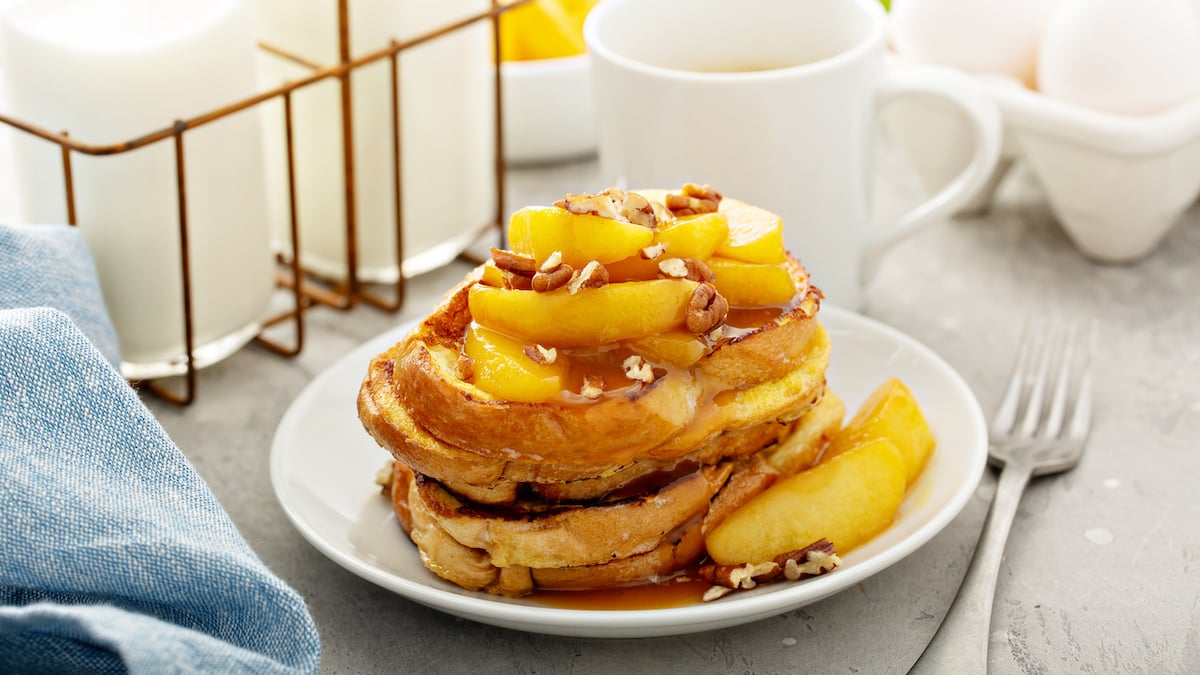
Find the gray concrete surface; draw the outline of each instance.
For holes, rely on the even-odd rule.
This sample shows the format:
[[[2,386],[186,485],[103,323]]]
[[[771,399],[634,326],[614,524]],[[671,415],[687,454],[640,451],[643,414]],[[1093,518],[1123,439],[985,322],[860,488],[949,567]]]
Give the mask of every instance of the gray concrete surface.
[[[1200,513],[1196,485],[1200,470],[1200,209],[1193,209],[1149,259],[1129,267],[1101,267],[1083,260],[1057,226],[1026,174],[1010,178],[990,215],[936,225],[893,251],[869,291],[865,313],[899,328],[936,350],[966,378],[989,415],[1000,397],[1023,320],[1061,317],[1092,319],[1098,329],[1096,425],[1086,457],[1073,472],[1033,483],[1018,514],[999,581],[992,626],[990,665],[995,673],[1179,673],[1200,671]],[[920,654],[950,604],[973,548],[994,482],[989,473],[961,516],[923,549],[856,587],[808,607],[735,629],[667,638],[603,641],[524,634],[465,621],[419,606],[344,571],[306,543],[288,523],[269,486],[268,449],[276,425],[291,401],[314,376],[353,346],[395,324],[421,315],[467,268],[458,263],[412,281],[406,310],[393,316],[363,307],[346,314],[323,309],[309,313],[307,348],[292,361],[251,346],[199,375],[199,402],[185,410],[148,397],[148,403],[187,456],[193,461],[262,559],[306,598],[322,635],[324,672],[688,673],[904,673]],[[507,200],[509,209],[595,186],[595,165],[586,163],[513,173]],[[899,209],[905,198],[897,191],[885,194],[886,208]]]

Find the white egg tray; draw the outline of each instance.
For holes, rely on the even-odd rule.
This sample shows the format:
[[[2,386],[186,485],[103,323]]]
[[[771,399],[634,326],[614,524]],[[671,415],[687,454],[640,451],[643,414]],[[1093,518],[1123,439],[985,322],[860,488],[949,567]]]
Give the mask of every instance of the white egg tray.
[[[999,108],[1005,125],[1005,156],[987,193],[981,194],[975,205],[984,205],[1013,158],[1024,161],[1042,184],[1051,209],[1072,241],[1090,258],[1109,263],[1132,263],[1151,253],[1200,194],[1200,96],[1154,116],[1131,117],[1099,112],[1049,98],[1005,77],[974,77]],[[885,133],[907,153],[922,181],[931,188],[946,183],[958,170],[971,145],[967,127],[952,109],[931,105],[918,105],[885,113]],[[891,67],[907,67],[901,62],[892,62]]]

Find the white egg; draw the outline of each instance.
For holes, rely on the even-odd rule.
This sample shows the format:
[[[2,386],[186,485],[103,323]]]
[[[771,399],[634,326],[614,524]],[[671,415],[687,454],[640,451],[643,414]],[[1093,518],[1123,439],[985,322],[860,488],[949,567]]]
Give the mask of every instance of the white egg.
[[[1153,114],[1167,109],[1200,92],[1200,23],[1185,0],[1064,0],[1044,32],[1039,57],[1038,86],[1046,95],[1093,109],[1127,115]]]
[[[1037,53],[1040,36],[1059,0],[892,0],[890,24],[892,45],[900,56],[916,62],[946,65],[974,73],[1008,75],[1032,86],[1035,79]]]

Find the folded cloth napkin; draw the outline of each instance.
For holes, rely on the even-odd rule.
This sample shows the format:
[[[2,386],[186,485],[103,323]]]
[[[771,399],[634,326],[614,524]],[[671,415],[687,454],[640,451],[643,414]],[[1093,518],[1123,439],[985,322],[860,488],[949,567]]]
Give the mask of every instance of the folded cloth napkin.
[[[318,636],[303,601],[257,559],[200,477],[133,392],[69,317],[53,309],[0,310],[0,672],[209,672],[232,673],[307,672],[318,668]]]
[[[0,223],[0,309],[46,306],[65,312],[91,340],[110,363],[119,368],[118,341],[109,318],[99,286],[92,256],[80,229],[64,225],[9,225]]]

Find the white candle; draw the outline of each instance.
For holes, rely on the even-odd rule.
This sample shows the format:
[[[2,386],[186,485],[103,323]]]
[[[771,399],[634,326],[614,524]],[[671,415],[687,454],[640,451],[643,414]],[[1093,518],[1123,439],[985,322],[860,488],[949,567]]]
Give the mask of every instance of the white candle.
[[[251,0],[37,0],[11,8],[0,23],[0,59],[8,78],[10,107],[16,116],[50,130],[65,130],[81,142],[100,145],[128,140],[247,97],[255,92],[256,34]],[[170,138],[125,154],[95,157],[73,153],[77,218],[94,253],[105,298],[119,337],[126,376],[151,377],[178,371],[184,348],[174,144]],[[204,365],[233,351],[256,333],[268,306],[273,285],[258,111],[249,110],[184,133],[194,332],[198,365]],[[26,219],[30,222],[66,222],[61,156],[56,145],[19,133],[15,143]]]
[[[467,245],[495,214],[494,131],[490,23],[483,21],[400,54],[400,79],[405,275],[417,274],[447,262]],[[295,153],[302,260],[312,270],[331,277],[345,276],[345,200],[339,83],[329,80],[298,91],[294,97]],[[396,280],[389,70],[386,59],[352,73],[358,260],[360,278],[376,281]],[[392,38],[402,41],[491,8],[488,0],[356,0],[349,3],[351,52],[356,56],[388,46]],[[260,33],[263,40],[326,66],[338,63],[337,0],[259,0]],[[268,162],[273,221],[279,241],[287,242],[286,172],[281,110],[267,110]],[[311,72],[266,53],[261,58],[264,88],[299,78]]]
[[[21,210],[18,201],[18,191],[16,186],[15,169],[12,154],[12,145],[13,131],[7,124],[0,124],[0,223],[10,223],[19,221]],[[7,102],[7,86],[2,62],[0,62],[0,114],[11,114]],[[7,9],[21,0],[0,0],[0,18],[2,18]]]
[[[6,124],[0,124],[0,223],[13,223],[19,221],[21,211],[18,199],[18,192],[16,184],[16,173],[13,157],[12,147],[14,134],[11,127]],[[0,64],[0,113],[10,114],[7,102],[6,82],[2,64]]]

